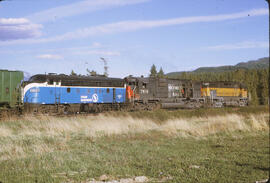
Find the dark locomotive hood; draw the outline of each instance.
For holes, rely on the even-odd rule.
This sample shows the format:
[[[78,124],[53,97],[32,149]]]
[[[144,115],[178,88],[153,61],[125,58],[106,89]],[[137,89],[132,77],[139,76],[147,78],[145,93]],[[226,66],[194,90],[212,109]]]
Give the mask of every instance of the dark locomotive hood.
[[[33,76],[25,83],[41,83],[48,82],[48,84],[52,84],[55,82],[61,82],[61,85],[64,86],[93,86],[104,87],[102,86],[111,87],[123,87],[124,85],[124,80],[120,78],[110,78],[102,76],[84,76],[78,75],[80,76],[74,75],[76,76],[71,76],[63,74],[58,74],[60,75],[54,74],[38,74]]]
[[[202,82],[202,85],[205,87],[209,86],[207,87],[222,88],[240,88],[247,89],[247,86],[244,84],[239,82],[227,81],[220,81],[216,82]]]

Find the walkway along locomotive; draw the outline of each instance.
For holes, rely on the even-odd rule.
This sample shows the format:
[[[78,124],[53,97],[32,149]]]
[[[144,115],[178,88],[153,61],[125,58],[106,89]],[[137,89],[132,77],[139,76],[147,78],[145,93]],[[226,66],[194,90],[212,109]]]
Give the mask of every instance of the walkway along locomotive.
[[[123,79],[117,78],[110,78],[102,76],[70,76],[62,74],[40,74],[32,76],[28,81],[22,82],[23,78],[23,73],[19,71],[2,71],[0,73],[0,90],[0,106],[6,108],[18,108],[26,111],[46,113],[67,113],[90,112],[98,112],[112,110],[152,110],[156,108],[187,108],[210,107],[237,106],[244,106],[248,105],[247,89],[243,84],[234,82],[217,82],[213,83],[205,82],[196,82],[188,80],[184,80],[152,77],[134,77],[130,76]]]

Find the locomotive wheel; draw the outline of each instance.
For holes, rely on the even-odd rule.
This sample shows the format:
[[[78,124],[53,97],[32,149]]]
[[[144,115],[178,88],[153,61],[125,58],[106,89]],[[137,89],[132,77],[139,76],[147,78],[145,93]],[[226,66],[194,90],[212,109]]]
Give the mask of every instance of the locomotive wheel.
[[[99,112],[103,112],[103,106],[101,105],[98,106]]]
[[[0,114],[0,118],[5,118],[9,116],[8,113],[8,111],[6,110],[1,110]]]
[[[63,114],[70,114],[71,113],[70,106],[66,105],[65,105],[63,109]]]
[[[42,114],[49,114],[50,112],[50,111],[49,107],[45,106],[41,106],[38,111],[39,112]]]
[[[161,109],[161,103],[157,102],[156,103],[154,109],[155,110]]]

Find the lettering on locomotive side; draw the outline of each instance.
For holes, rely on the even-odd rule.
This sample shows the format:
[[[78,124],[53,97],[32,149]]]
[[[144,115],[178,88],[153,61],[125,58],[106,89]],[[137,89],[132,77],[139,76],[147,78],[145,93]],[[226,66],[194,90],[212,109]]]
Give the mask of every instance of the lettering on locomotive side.
[[[170,84],[168,84],[168,96],[171,97],[179,97],[180,95],[180,87],[176,85]]]
[[[88,96],[81,96],[81,102],[97,102],[98,100],[98,95],[97,94],[93,94],[91,98],[88,98]]]
[[[180,87],[172,84],[168,84],[168,90],[179,90],[180,88]]]
[[[30,91],[32,93],[36,93],[40,92],[40,89],[36,87],[35,88],[31,88]]]
[[[90,98],[87,97],[89,96],[81,96],[81,102],[92,102],[92,99]]]
[[[141,89],[140,92],[140,94],[148,94],[149,93],[148,89]]]

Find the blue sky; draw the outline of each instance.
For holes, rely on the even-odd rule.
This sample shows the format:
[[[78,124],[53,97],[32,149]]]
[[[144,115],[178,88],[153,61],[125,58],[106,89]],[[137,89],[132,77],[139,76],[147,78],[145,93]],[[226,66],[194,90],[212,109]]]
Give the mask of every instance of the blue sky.
[[[0,69],[22,70],[32,74],[52,72],[70,74],[72,69],[77,73],[86,74],[86,69],[95,70],[99,73],[103,73],[103,65],[99,57],[103,57],[108,61],[109,71],[109,76],[116,77],[124,77],[131,74],[137,76],[143,75],[147,76],[152,64],[156,65],[159,70],[161,66],[166,73],[176,71],[189,71],[204,66],[232,65],[241,62],[268,56],[269,45],[268,40],[269,18],[268,6],[265,0],[183,0],[72,0],[52,0],[48,1],[36,0],[12,0],[0,2]]]

